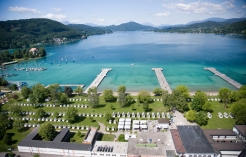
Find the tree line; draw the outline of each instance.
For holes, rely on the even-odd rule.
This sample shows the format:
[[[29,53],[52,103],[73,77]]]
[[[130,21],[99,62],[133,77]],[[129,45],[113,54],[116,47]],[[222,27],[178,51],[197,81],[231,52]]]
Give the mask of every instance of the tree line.
[[[4,63],[5,62],[10,62],[14,60],[12,59],[23,59],[27,60],[28,58],[45,57],[47,53],[45,49],[42,47],[38,48],[36,48],[38,49],[34,51],[30,51],[30,49],[15,49],[13,53],[12,53],[8,51],[5,51],[1,52],[0,50],[0,64]]]

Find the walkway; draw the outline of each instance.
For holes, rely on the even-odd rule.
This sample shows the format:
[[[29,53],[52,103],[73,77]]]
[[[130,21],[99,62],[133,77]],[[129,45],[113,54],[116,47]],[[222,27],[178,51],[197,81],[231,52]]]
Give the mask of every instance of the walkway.
[[[154,70],[158,79],[160,85],[162,89],[165,89],[163,90],[168,91],[169,94],[173,93],[172,92],[172,91],[166,79],[165,78],[163,73],[162,72],[163,69],[161,68],[152,68],[152,70]]]
[[[106,78],[106,74],[109,73],[107,72],[113,70],[110,68],[106,68],[108,69],[102,69],[102,71],[99,75],[98,74],[96,78],[91,84],[85,91],[85,93],[87,93],[89,89],[90,88],[94,87],[98,87],[98,86],[104,78],[105,76]]]
[[[208,70],[215,74],[217,76],[218,76],[226,81],[234,86],[239,89],[242,85],[234,80],[230,78],[224,74],[221,73],[214,68],[205,68],[203,69]]]
[[[69,87],[72,86],[80,86],[82,89],[84,86],[84,84],[60,84],[58,85],[62,87],[63,85],[64,87],[69,86]],[[51,85],[49,85],[44,88],[47,88]]]

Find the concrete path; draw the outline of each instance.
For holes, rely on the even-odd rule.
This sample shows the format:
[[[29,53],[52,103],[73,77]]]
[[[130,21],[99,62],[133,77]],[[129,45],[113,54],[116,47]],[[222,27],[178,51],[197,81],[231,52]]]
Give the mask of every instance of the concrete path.
[[[183,114],[178,111],[175,111],[173,115],[174,117],[173,116],[174,124],[173,122],[169,128],[172,129],[177,129],[177,125],[198,125],[196,123],[192,123],[186,120],[186,119],[183,115]]]

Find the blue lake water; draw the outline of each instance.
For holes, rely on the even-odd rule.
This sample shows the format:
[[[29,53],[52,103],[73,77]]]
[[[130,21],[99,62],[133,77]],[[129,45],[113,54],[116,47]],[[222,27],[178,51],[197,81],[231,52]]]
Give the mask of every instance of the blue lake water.
[[[46,46],[45,48],[49,56],[38,60],[28,61],[8,66],[7,70],[1,73],[12,73],[20,75],[13,77],[7,77],[6,79],[13,82],[20,81],[26,81],[29,86],[39,83],[46,85],[55,83],[62,84],[85,84],[85,90],[101,71],[102,68],[112,68],[98,88],[99,92],[105,89],[112,89],[116,91],[119,85],[125,85],[128,91],[137,92],[144,89],[151,91],[159,85],[155,72],[150,68],[163,68],[163,72],[169,84],[172,89],[179,85],[186,85],[192,91],[200,90],[209,92],[218,91],[221,87],[226,87],[234,90],[236,88],[210,72],[203,69],[205,67],[213,67],[242,84],[246,84],[246,38],[242,36],[232,35],[196,34],[178,34],[147,32],[138,31],[136,32],[115,32],[111,34],[92,36],[85,40],[78,41],[71,43]],[[15,68],[26,67],[46,67],[47,71],[37,72],[16,71],[12,69]],[[134,63],[134,66],[130,65]]]

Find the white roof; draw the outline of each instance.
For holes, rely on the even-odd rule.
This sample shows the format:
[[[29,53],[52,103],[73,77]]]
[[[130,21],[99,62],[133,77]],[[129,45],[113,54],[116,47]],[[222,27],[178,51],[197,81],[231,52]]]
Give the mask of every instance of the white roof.
[[[131,122],[125,122],[125,125],[131,125]]]
[[[98,147],[103,147],[101,146],[105,147],[105,146],[109,147],[113,147],[113,151],[111,152],[101,152],[101,153],[105,154],[104,153],[112,154],[110,153],[123,154],[127,155],[128,146],[128,142],[119,142],[103,141],[96,141],[92,150],[92,152],[95,152],[100,153],[100,151],[96,151],[98,150]]]
[[[125,125],[125,129],[130,129],[132,127],[129,125]]]
[[[139,124],[139,120],[133,120],[133,124]]]
[[[140,120],[140,123],[147,123],[147,120]]]
[[[130,122],[131,122],[131,118],[126,118],[125,121]]]
[[[124,125],[124,122],[120,121],[119,124],[120,125]]]
[[[140,128],[148,128],[147,125],[140,125]]]
[[[124,123],[125,119],[126,118],[121,118],[120,117],[119,122],[122,122],[123,121]]]
[[[124,127],[124,125],[118,125],[118,129],[123,129]]]
[[[132,129],[139,128],[139,125],[133,125],[132,127],[134,128]]]

